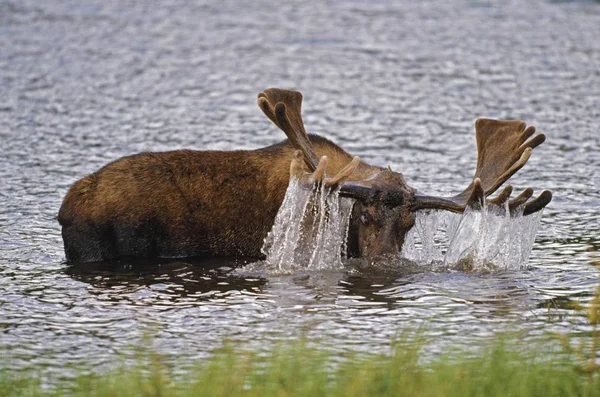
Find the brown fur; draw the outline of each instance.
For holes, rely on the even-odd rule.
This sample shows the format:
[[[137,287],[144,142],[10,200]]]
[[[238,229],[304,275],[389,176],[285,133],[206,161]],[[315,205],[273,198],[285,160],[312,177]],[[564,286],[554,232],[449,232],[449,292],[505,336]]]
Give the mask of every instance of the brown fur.
[[[253,151],[202,151],[182,150],[158,153],[142,153],[121,158],[75,183],[68,192],[60,209],[58,219],[61,225],[67,259],[71,261],[101,261],[125,256],[146,257],[183,257],[216,255],[259,257],[263,240],[271,228],[286,191],[289,178],[289,167],[295,149],[287,140],[278,144]],[[319,156],[327,155],[329,159],[328,174],[334,175],[351,160],[352,156],[333,143],[321,137],[311,135],[310,140]],[[361,163],[352,176],[352,180],[366,179],[382,169]]]

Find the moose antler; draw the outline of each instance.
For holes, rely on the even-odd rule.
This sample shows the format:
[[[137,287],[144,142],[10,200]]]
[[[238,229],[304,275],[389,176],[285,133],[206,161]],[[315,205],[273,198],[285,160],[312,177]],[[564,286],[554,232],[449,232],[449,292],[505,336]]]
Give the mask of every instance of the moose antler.
[[[323,156],[319,160],[305,130],[301,116],[302,93],[296,91],[273,88],[269,88],[258,94],[258,105],[268,118],[276,124],[286,135],[294,147],[300,149],[294,153],[290,169],[290,174],[299,178],[304,178],[309,183],[323,182],[328,186],[337,186],[343,184],[359,165],[360,160],[356,156],[332,178],[327,178],[325,173],[328,162],[327,156]],[[302,159],[312,174],[306,174],[302,168]]]
[[[488,119],[478,119],[475,124],[478,159],[473,182],[462,192],[454,196],[448,198],[419,195],[415,195],[412,210],[431,209],[441,209],[461,213],[468,205],[472,205],[478,201],[482,203],[485,198],[492,193],[515,173],[524,166],[530,157],[533,149],[545,141],[545,136],[541,134],[533,136],[536,129],[532,126],[526,128],[526,124],[520,121],[504,121]],[[549,191],[544,191],[536,198],[527,202],[534,192],[530,187],[508,203],[511,210],[525,203],[524,216],[538,211],[547,205],[553,197]],[[501,192],[499,196],[488,201],[497,204],[502,204],[508,199],[513,187],[509,185]]]
[[[269,88],[258,94],[258,104],[264,114],[284,132],[293,145],[303,152],[305,163],[311,171],[316,171],[318,163],[318,158],[311,144],[305,129],[301,116],[302,94],[297,91],[288,90],[273,88]]]
[[[524,166],[530,157],[533,149],[545,141],[544,134],[535,134],[535,128],[520,121],[504,121],[488,119],[478,119],[475,124],[478,155],[476,171],[472,182],[463,192],[451,197],[438,197],[415,194],[412,199],[411,210],[438,209],[461,213],[468,206],[482,205],[487,196],[493,193],[516,172]],[[415,193],[401,178],[397,180],[392,176],[390,185],[384,169],[377,177],[349,182],[345,182],[360,163],[357,157],[333,178],[325,178],[326,158],[318,158],[304,127],[301,116],[302,94],[296,91],[270,88],[258,93],[258,105],[268,118],[284,132],[292,144],[302,154],[295,154],[291,170],[292,175],[303,176],[308,182],[324,182],[328,185],[341,185],[341,195],[369,202],[379,196],[391,206],[399,205],[405,200],[406,192]],[[530,200],[534,190],[528,188],[515,198],[509,201],[509,209],[512,211],[525,204],[523,215],[527,215],[539,211],[551,201],[553,195],[548,191],[543,191],[536,199]],[[487,201],[502,206],[509,198],[513,188],[509,185],[495,198]],[[308,176],[300,172],[302,161],[313,175]],[[385,186],[378,185],[385,182]]]

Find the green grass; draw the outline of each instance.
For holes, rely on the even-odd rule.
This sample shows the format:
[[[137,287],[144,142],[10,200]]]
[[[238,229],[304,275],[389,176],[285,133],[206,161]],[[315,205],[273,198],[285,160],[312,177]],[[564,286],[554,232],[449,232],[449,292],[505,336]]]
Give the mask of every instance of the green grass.
[[[573,354],[553,348],[524,348],[516,338],[504,338],[497,341],[491,347],[479,349],[477,353],[453,352],[423,362],[419,341],[399,343],[392,348],[391,354],[349,354],[342,358],[308,346],[302,341],[286,346],[277,346],[267,353],[242,351],[234,346],[228,346],[215,353],[213,357],[185,375],[174,379],[169,368],[161,364],[158,356],[150,353],[139,359],[140,364],[101,375],[82,375],[75,379],[61,381],[49,390],[42,388],[39,375],[11,375],[9,371],[0,371],[0,395],[15,396],[63,395],[84,396],[328,396],[544,396],[600,396],[600,375],[597,367],[589,369]]]

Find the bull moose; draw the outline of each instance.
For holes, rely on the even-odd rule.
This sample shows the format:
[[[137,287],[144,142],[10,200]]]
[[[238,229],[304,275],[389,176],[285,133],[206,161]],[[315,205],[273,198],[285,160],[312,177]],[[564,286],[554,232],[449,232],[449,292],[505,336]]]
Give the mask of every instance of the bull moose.
[[[549,190],[532,199],[533,191],[530,187],[508,202],[512,189],[509,184],[494,199],[487,198],[526,163],[535,147],[544,142],[545,136],[523,122],[478,119],[475,124],[478,158],[473,180],[465,190],[451,197],[434,197],[420,194],[406,183],[401,173],[360,161],[326,138],[306,133],[301,117],[302,93],[295,91],[271,88],[258,94],[258,105],[268,118],[287,135],[287,139],[274,145],[254,150],[214,151],[180,150],[156,153],[146,152],[120,158],[78,181],[68,191],[58,214],[67,260],[77,262],[103,261],[124,257],[179,257],[226,256],[261,257],[261,246],[272,226],[286,192],[291,174],[307,183],[339,189],[341,195],[355,200],[350,220],[347,245],[348,256],[375,259],[397,255],[403,244],[406,233],[414,225],[415,211],[437,209],[461,213],[469,206],[481,205],[484,201],[507,206],[511,211],[522,208],[524,216],[539,211],[552,200]]]

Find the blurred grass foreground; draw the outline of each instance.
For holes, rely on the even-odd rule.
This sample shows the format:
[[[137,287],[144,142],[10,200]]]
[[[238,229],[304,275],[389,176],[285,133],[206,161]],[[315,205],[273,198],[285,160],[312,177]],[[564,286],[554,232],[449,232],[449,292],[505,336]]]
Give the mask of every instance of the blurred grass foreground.
[[[423,360],[420,347],[424,341],[400,342],[394,345],[390,354],[349,355],[340,358],[318,349],[309,347],[302,341],[274,348],[269,353],[244,351],[227,344],[208,360],[184,375],[174,375],[155,353],[148,353],[141,357],[138,365],[99,375],[86,374],[48,386],[43,384],[40,376],[33,374],[12,374],[4,369],[0,374],[0,395],[33,396],[233,396],[489,396],[600,396],[600,374],[594,357],[569,344],[557,349],[526,348],[514,337],[497,339],[489,346],[474,353],[461,352],[447,353],[430,360]]]

